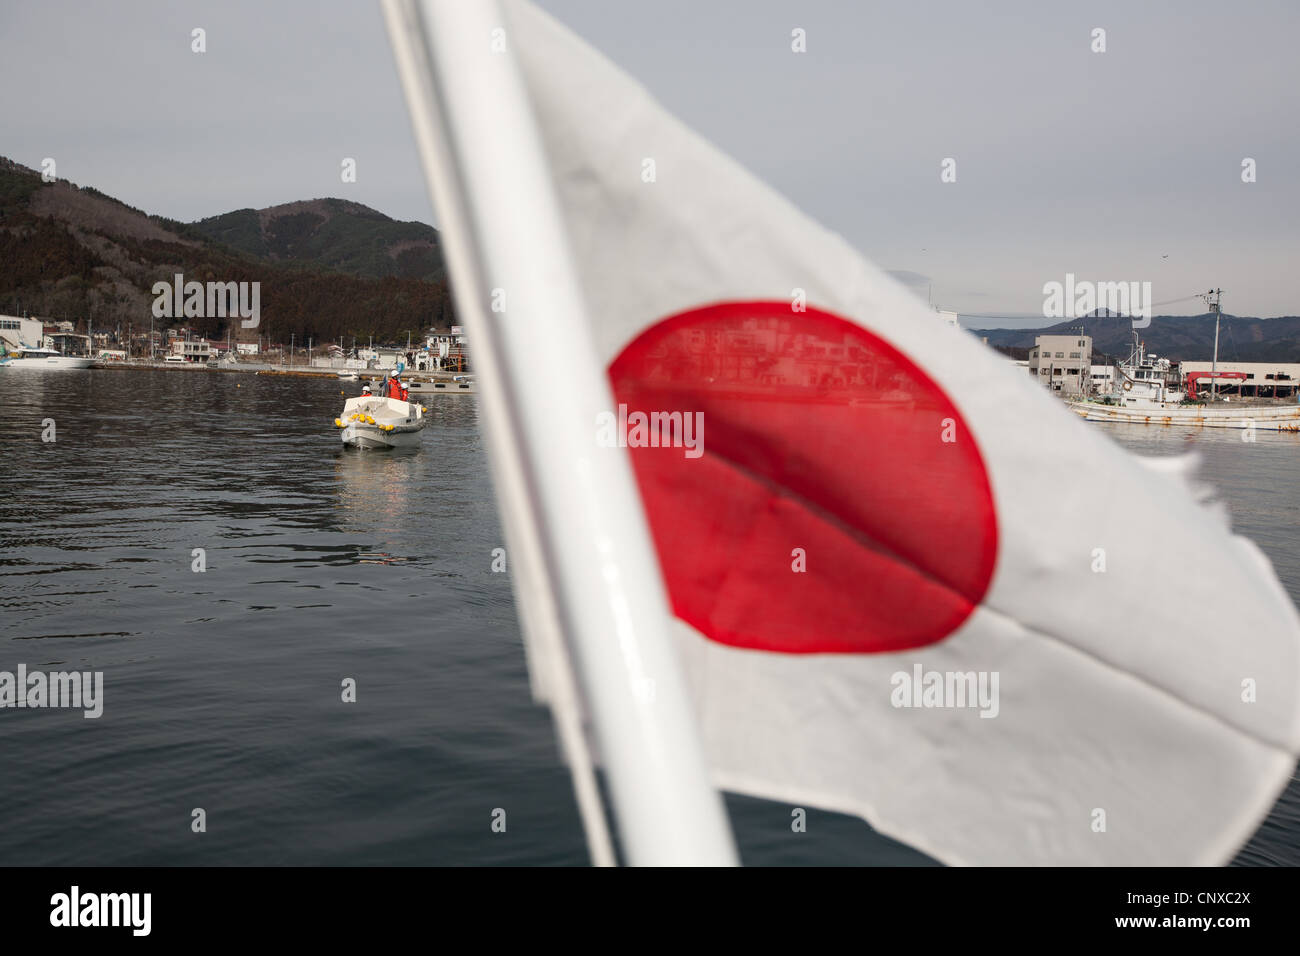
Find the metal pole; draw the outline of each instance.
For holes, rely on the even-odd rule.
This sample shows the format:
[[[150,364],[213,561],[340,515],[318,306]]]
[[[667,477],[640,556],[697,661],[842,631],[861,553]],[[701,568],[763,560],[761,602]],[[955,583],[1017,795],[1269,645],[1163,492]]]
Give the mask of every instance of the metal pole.
[[[1211,294],[1214,296],[1214,301],[1210,304],[1211,310],[1215,313],[1216,319],[1213,357],[1212,362],[1211,391],[1211,402],[1215,401],[1217,397],[1217,360],[1221,312],[1219,294],[1222,290],[1212,290]]]
[[[722,802],[709,780],[701,740],[673,647],[668,599],[626,451],[595,446],[596,415],[616,407],[595,344],[529,98],[512,55],[494,53],[488,41],[506,22],[495,0],[384,0],[384,12],[443,239],[452,286],[475,350],[486,444],[510,545],[525,549],[512,568],[529,646],[547,653],[545,676],[587,824],[591,781],[572,761],[585,759],[585,744],[572,735],[575,707],[566,702],[572,675],[598,741],[625,853],[637,865],[733,865],[736,855]],[[538,368],[566,368],[562,387],[535,373]],[[508,295],[505,315],[490,309],[494,288]]]

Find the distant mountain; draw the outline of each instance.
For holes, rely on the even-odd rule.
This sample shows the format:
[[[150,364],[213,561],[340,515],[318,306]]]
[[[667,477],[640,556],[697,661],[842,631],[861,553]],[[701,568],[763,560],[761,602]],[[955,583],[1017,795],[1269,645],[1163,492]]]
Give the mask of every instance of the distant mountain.
[[[1219,357],[1226,361],[1300,362],[1300,315],[1265,319],[1225,315],[1220,328]],[[1013,329],[979,330],[972,334],[987,338],[991,346],[1032,348],[1036,336],[1042,334],[1073,334],[1080,329],[1093,338],[1094,349],[1121,358],[1127,356],[1133,347],[1133,329],[1129,319],[1088,317],[1037,329]],[[1215,323],[1212,313],[1194,316],[1154,316],[1149,327],[1136,330],[1148,351],[1173,360],[1210,360],[1213,354]]]
[[[244,209],[197,221],[192,227],[209,238],[260,259],[308,265],[368,277],[392,276],[436,281],[445,277],[445,271],[436,229],[420,222],[399,222],[361,204],[338,199],[315,199],[257,210]]]
[[[226,320],[218,318],[152,319],[153,284],[182,272],[188,281],[261,282],[261,326],[255,330],[232,329],[237,339],[297,340],[350,338],[401,341],[430,327],[446,328],[455,321],[439,255],[436,230],[418,223],[400,223],[358,204],[336,200],[315,200],[261,211],[245,210],[190,225],[147,214],[89,187],[79,187],[65,180],[45,183],[37,172],[0,156],[0,311],[69,320],[103,330],[185,325],[205,335],[225,338]]]

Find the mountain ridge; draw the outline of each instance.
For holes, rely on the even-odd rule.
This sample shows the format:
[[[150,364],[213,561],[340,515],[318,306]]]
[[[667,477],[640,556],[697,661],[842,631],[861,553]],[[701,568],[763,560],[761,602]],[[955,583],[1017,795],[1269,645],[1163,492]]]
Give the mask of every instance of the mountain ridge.
[[[237,211],[191,224],[145,213],[91,187],[60,180],[45,182],[37,171],[0,156],[0,311],[23,312],[109,330],[183,324],[203,335],[251,340],[256,337],[325,341],[355,336],[398,342],[429,327],[447,328],[455,322],[435,229],[421,223],[400,223],[363,205],[345,200],[307,200],[261,210]],[[176,272],[201,282],[257,281],[261,283],[261,327],[247,331],[220,318],[156,319],[152,316],[153,282],[172,281]],[[257,232],[215,238],[213,221],[241,215],[246,226],[251,212]],[[260,233],[263,219],[269,224],[266,238]],[[253,237],[267,248],[248,247]]]
[[[1033,347],[1035,336],[1045,334],[1075,334],[1080,330],[1092,337],[1094,350],[1120,357],[1127,356],[1133,347],[1135,330],[1149,351],[1176,361],[1209,361],[1213,355],[1215,323],[1212,312],[1194,316],[1152,316],[1150,326],[1134,330],[1128,318],[1091,317],[1071,320],[1035,329],[982,329],[971,333],[987,339],[990,346],[1021,349]],[[1271,318],[1245,317],[1223,314],[1220,326],[1219,357],[1221,361],[1300,362],[1300,316],[1286,316]]]
[[[308,263],[353,274],[379,278],[390,276],[437,281],[446,277],[437,230],[423,223],[398,221],[355,201],[327,197],[286,203],[259,209],[248,207],[196,221],[190,225],[199,232],[230,247],[268,261]]]

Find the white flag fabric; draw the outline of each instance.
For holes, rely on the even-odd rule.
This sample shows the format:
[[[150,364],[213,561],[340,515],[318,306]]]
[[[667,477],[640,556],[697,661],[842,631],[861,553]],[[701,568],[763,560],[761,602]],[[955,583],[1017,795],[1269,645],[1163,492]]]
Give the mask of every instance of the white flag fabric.
[[[508,41],[529,90],[600,351],[619,405],[597,427],[630,452],[673,607],[677,641],[715,783],[733,791],[849,813],[943,861],[962,864],[1215,864],[1230,860],[1291,778],[1300,741],[1300,618],[1263,555],[1197,500],[1179,470],[1146,468],[972,336],[951,329],[903,288],[666,113],[644,90],[554,19],[522,0],[506,3]]]

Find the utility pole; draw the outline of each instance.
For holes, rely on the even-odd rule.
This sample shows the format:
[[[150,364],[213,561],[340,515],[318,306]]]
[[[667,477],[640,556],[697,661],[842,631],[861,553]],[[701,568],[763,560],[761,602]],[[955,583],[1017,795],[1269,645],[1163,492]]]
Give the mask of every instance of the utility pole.
[[[1215,316],[1215,333],[1211,375],[1211,403],[1217,400],[1217,361],[1221,312],[1220,298],[1222,289],[1211,289],[1203,296],[1210,310]]]

